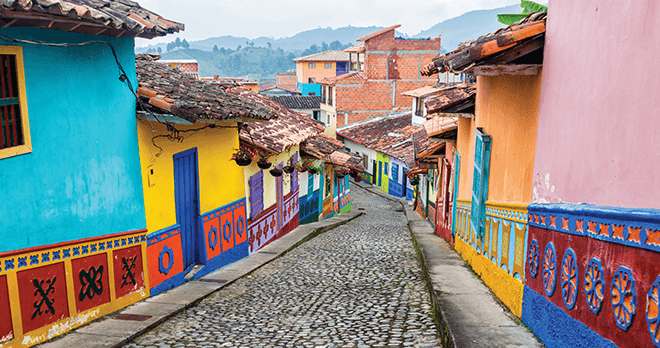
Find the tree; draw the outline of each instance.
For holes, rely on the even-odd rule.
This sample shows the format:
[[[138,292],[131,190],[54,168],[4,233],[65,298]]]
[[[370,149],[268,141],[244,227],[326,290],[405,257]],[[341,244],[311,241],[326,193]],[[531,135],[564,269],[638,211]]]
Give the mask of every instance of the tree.
[[[241,44],[240,46],[239,44],[236,50],[236,51],[240,51],[242,48]]]
[[[221,48],[220,48],[219,52],[224,55],[225,54],[227,54],[227,50],[223,47]],[[231,51],[230,49],[229,51]]]
[[[292,62],[294,58],[295,59],[296,58],[294,54],[293,53],[289,53],[286,57],[287,61]]]
[[[175,46],[173,47],[179,47],[181,46],[181,42],[180,38],[177,37],[174,44]]]
[[[213,52],[219,52],[218,46],[216,45],[214,45],[213,48]]]
[[[334,41],[329,44],[329,49],[332,50],[342,50],[343,48],[343,46],[341,42],[337,40]]]
[[[323,52],[328,51],[329,47],[327,43],[326,42],[322,42],[321,48],[321,52]]]
[[[267,45],[268,49],[272,49],[272,44],[269,42],[267,42]]]
[[[157,51],[159,54],[162,53],[162,49],[163,48],[159,47],[158,46]]]
[[[521,7],[524,11],[520,14],[497,14],[498,21],[506,25],[511,25],[525,18],[529,13],[536,12],[547,12],[548,8],[545,6],[532,1],[525,0],[521,0]]]
[[[181,42],[181,46],[185,49],[188,49],[190,46],[186,39],[183,39],[182,44]]]
[[[318,53],[318,46],[316,44],[312,44],[309,48],[309,49],[311,53],[311,54]]]
[[[170,52],[173,48],[173,43],[171,42],[167,44],[166,48],[167,52]]]

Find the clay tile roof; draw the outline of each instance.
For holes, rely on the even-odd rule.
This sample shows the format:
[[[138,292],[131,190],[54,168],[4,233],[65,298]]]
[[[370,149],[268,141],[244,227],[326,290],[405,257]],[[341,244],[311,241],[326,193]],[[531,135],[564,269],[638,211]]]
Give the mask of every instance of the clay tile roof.
[[[307,96],[297,95],[295,96],[289,95],[285,96],[269,96],[272,100],[290,109],[320,109],[321,96]]]
[[[336,50],[333,51],[327,51],[306,56],[293,59],[294,62],[303,61],[313,62],[316,61],[349,61],[349,56],[348,52]]]
[[[421,74],[425,76],[430,76],[436,73],[449,71],[458,72],[465,70],[476,65],[483,64],[490,58],[496,58],[508,50],[517,48],[534,40],[540,41],[540,47],[542,47],[546,28],[546,20],[547,14],[544,12],[530,13],[526,18],[508,27],[500,29],[494,32],[481,37],[476,40],[461,44],[459,48],[451,52],[443,54],[436,58],[431,62],[421,68]],[[517,58],[513,56],[510,60]]]
[[[435,155],[444,154],[444,151],[446,146],[446,142],[429,142],[428,146],[425,150],[418,154],[418,158],[423,159],[430,159],[432,155],[433,156]]]
[[[344,147],[344,144],[340,141],[324,134],[323,132],[319,134],[309,138],[300,144],[300,149],[304,152],[316,158],[320,159],[330,154],[336,150]]]
[[[434,117],[424,122],[423,125],[428,137],[436,137],[446,139],[456,139],[457,132],[458,126],[458,118],[454,117]]]
[[[277,119],[262,122],[245,124],[244,128],[240,132],[240,140],[269,151],[274,154],[283,153],[288,147],[300,144],[307,139],[324,131],[324,127],[314,120],[292,111],[285,107],[264,96],[260,96],[265,100],[276,110],[278,115]],[[244,91],[250,91],[241,87],[240,89]],[[238,90],[239,88],[235,88],[232,90]]]
[[[362,164],[362,157],[356,154],[348,152],[342,149],[338,149],[329,155],[325,160],[328,163],[332,164],[346,167],[355,170],[359,172],[366,172]]]
[[[357,72],[353,72],[337,76],[325,78],[317,82],[318,83],[326,85],[332,85],[341,82],[362,83],[367,80],[361,75],[359,71],[355,71]]]
[[[476,86],[472,84],[463,84],[459,85],[455,85],[447,87],[440,91],[438,95],[431,98],[425,103],[428,115],[429,114],[441,112],[456,112],[460,110],[452,110],[454,109],[465,109],[474,105],[476,97]]]
[[[413,97],[424,98],[431,95],[435,94],[441,91],[447,87],[445,84],[439,84],[431,86],[426,86],[413,90],[412,90],[402,93],[402,95]]]
[[[123,36],[151,38],[185,30],[183,24],[167,20],[152,12],[143,8],[136,2],[128,0],[0,0],[0,25],[7,25],[15,27],[33,27],[77,32],[96,35]]]
[[[344,52],[353,53],[361,53],[365,51],[364,43],[362,43],[357,45],[344,49]]]
[[[398,24],[400,25],[395,25],[381,30],[361,38],[356,41],[366,41],[377,36],[382,35],[382,34],[393,30],[400,27],[402,25]]]
[[[215,86],[196,79],[179,70],[157,62],[158,54],[138,55],[136,59],[136,71],[139,85],[138,95],[144,103],[148,106],[150,111],[157,114],[169,114],[183,118],[193,123],[199,120],[207,119],[212,120],[225,120],[241,118],[246,119],[267,120],[277,117],[279,104],[246,88],[237,87],[232,89]],[[138,110],[143,108],[138,104]]]
[[[419,155],[425,152],[428,148],[430,144],[426,131],[423,128],[414,134],[413,133],[414,157],[415,159],[419,158]]]

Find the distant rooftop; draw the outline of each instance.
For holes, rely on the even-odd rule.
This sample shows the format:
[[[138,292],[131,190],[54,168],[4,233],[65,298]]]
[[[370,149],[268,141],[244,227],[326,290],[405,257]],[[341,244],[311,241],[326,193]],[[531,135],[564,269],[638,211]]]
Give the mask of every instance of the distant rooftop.
[[[327,51],[310,55],[293,59],[294,62],[303,61],[311,61],[309,62],[318,61],[349,61],[349,53],[342,51]]]

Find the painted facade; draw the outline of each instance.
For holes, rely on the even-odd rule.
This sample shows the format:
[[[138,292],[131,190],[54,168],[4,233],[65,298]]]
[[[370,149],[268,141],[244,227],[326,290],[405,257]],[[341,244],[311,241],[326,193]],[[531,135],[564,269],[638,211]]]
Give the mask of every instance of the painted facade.
[[[321,174],[312,174],[306,172],[299,174],[299,212],[300,224],[304,224],[319,221],[322,208],[321,192],[323,179]],[[313,165],[318,166],[322,165],[322,161],[318,160],[313,162]]]
[[[296,64],[296,73],[297,91],[303,95],[321,95],[321,86],[319,83],[323,78],[333,77],[345,74],[349,72],[348,66],[349,54],[342,51],[327,51],[293,59]]]
[[[135,99],[128,85],[136,86],[134,36],[151,37],[155,33],[131,30],[124,35],[114,16],[98,8],[96,14],[108,15],[108,36],[98,36],[81,33],[91,30],[77,14],[67,16],[70,22],[80,22],[69,32],[49,29],[42,15],[18,4],[12,11],[0,10],[7,21],[12,21],[17,27],[1,29],[2,35],[17,41],[5,40],[6,44],[0,47],[3,106],[0,125],[0,189],[5,219],[0,220],[0,236],[3,241],[0,250],[0,347],[24,347],[36,345],[138,301],[150,295],[146,259],[146,227],[135,122]],[[157,24],[169,30],[178,31],[179,23]],[[116,52],[115,58],[107,45],[89,42],[100,40],[107,42]],[[134,15],[132,6],[127,5],[125,16]],[[142,15],[158,16],[142,8]],[[50,13],[47,21],[53,24],[55,15]],[[31,19],[30,23],[21,22],[28,14]],[[124,67],[120,74],[115,59]],[[94,32],[104,25],[98,24]]]

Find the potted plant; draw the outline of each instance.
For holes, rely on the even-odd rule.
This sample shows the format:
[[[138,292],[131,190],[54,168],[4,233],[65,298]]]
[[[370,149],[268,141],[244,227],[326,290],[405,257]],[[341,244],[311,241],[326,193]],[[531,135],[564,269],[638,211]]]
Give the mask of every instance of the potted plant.
[[[359,175],[359,173],[355,170],[354,169],[350,171],[349,175],[353,178],[357,178]]]
[[[274,177],[278,177],[282,176],[283,172],[282,169],[280,169],[275,167],[271,169],[270,169],[269,173]]]
[[[235,149],[236,152],[233,154],[230,160],[234,160],[238,166],[245,166],[249,165],[256,156],[256,153],[252,149],[245,147],[240,147],[239,149]]]
[[[266,169],[270,168],[272,164],[266,159],[262,157],[261,156],[257,163],[258,167],[265,170]]]
[[[409,178],[411,185],[415,186],[419,184],[419,179],[418,175],[411,175]]]
[[[343,178],[350,173],[350,169],[349,169],[345,167],[341,167],[335,171],[335,175],[339,178]]]
[[[308,173],[313,175],[319,173],[323,171],[323,168],[319,166],[310,165],[307,167],[307,171]]]
[[[294,164],[293,159],[292,157],[288,159],[288,164],[282,168],[285,173],[290,174],[294,172],[295,169],[296,171],[295,162]]]

